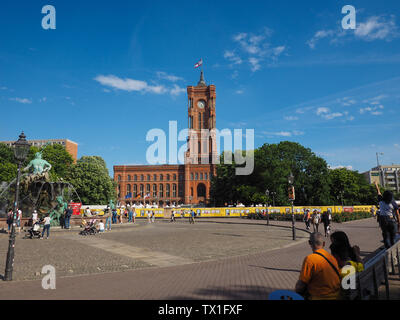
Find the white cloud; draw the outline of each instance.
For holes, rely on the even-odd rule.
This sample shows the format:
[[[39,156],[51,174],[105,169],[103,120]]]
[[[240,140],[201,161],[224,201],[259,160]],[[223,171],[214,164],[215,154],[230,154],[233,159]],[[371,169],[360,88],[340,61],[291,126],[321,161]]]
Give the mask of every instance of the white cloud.
[[[177,86],[175,83],[174,88],[171,89],[170,92],[171,95],[175,96],[180,94],[186,92],[186,89],[178,86],[178,84]]]
[[[47,97],[42,97],[44,98],[39,99],[39,102],[46,102],[47,101]]]
[[[316,112],[317,115],[319,115],[327,113],[331,110],[330,109],[325,107],[319,107]]]
[[[149,85],[146,81],[137,80],[133,79],[125,78],[127,79],[122,79],[116,76],[112,75],[99,75],[93,79],[105,86],[111,87],[115,89],[126,91],[135,91],[148,92],[158,94],[162,94],[167,92],[167,90],[163,85],[153,86]]]
[[[294,116],[285,116],[284,119],[288,121],[294,121],[300,119],[298,117]]]
[[[327,120],[331,120],[338,117],[341,117],[345,114],[338,112],[331,113],[329,108],[325,107],[320,107],[318,108],[317,109],[316,114]]]
[[[306,42],[312,50],[313,49],[314,49],[317,42],[321,39],[332,36],[334,33],[334,31],[332,30],[318,30],[311,39]]]
[[[234,65],[242,64],[242,60],[239,56],[238,57],[234,51],[230,51],[226,50],[224,54],[224,58],[230,61]]]
[[[254,72],[260,69],[261,68],[260,63],[260,59],[252,57],[251,58],[250,56],[249,61],[251,65],[251,70]]]
[[[277,136],[286,137],[297,136],[304,135],[304,132],[302,131],[294,130],[292,131],[288,131],[270,132],[265,131],[261,132],[265,135],[270,136]]]
[[[384,40],[389,41],[399,36],[398,28],[395,22],[395,18],[393,15],[388,18],[381,16],[373,16],[369,17],[363,22],[358,23],[355,30],[343,30],[340,26],[336,29],[326,30],[318,30],[311,39],[306,42],[311,49],[315,49],[317,42],[325,38],[330,38],[330,44],[337,44],[340,42],[354,38],[365,41]]]
[[[340,169],[345,168],[349,170],[353,170],[353,167],[350,165],[345,166],[341,165],[334,166],[328,165],[328,168],[332,170],[336,169]]]
[[[235,93],[238,94],[243,94],[244,92],[244,90],[240,89],[238,90],[236,90]]]
[[[7,90],[8,88],[4,86],[2,86],[1,88],[0,86],[0,90]]]
[[[8,100],[14,101],[25,104],[30,104],[33,102],[29,99],[25,98],[20,98],[16,97],[18,98],[11,98]]]
[[[232,66],[241,64],[245,61],[248,61],[252,72],[260,70],[262,64],[265,60],[269,60],[273,62],[276,62],[279,56],[283,54],[286,50],[286,46],[281,45],[274,47],[270,43],[269,39],[272,33],[271,29],[264,28],[262,32],[258,34],[239,33],[232,37],[237,46],[234,50],[226,50],[224,53],[224,58],[231,62]]]
[[[400,145],[398,144],[394,144],[394,147],[398,149],[400,149]]]
[[[383,104],[378,106],[370,107],[360,108],[359,110],[360,114],[369,113],[372,115],[379,115],[383,114],[383,112],[379,110],[383,110],[384,108]]]
[[[173,82],[174,82],[185,80],[181,77],[175,76],[176,75],[171,75],[161,71],[160,71],[158,72],[157,73],[157,77],[161,79],[167,80]]]
[[[368,18],[366,22],[363,22],[358,25],[354,32],[355,36],[367,41],[371,41],[379,39],[380,40],[389,40],[397,35],[397,28],[393,15],[389,20],[385,20],[385,18],[377,16],[373,16]]]

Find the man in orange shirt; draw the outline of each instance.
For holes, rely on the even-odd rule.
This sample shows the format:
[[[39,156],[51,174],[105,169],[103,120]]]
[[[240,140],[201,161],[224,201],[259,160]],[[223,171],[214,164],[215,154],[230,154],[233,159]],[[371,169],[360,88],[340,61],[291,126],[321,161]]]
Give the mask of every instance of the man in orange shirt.
[[[295,291],[300,294],[307,295],[309,300],[335,300],[340,298],[340,281],[339,268],[336,260],[333,256],[323,249],[325,244],[323,236],[321,233],[311,233],[309,243],[313,252],[304,259],[298,282],[296,284]]]

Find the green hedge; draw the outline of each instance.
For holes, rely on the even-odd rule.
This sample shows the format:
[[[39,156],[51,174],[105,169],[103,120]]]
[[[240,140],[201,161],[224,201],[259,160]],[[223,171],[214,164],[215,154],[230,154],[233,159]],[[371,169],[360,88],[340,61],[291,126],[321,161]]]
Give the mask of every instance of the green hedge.
[[[358,211],[356,212],[350,212],[336,213],[332,214],[332,221],[338,223],[355,220],[365,219],[371,217],[371,213],[363,211]],[[292,221],[292,213],[269,213],[269,220],[282,221]],[[247,216],[248,219],[265,220],[268,218],[257,213],[249,213]],[[303,221],[303,213],[299,213],[295,214],[295,221]]]

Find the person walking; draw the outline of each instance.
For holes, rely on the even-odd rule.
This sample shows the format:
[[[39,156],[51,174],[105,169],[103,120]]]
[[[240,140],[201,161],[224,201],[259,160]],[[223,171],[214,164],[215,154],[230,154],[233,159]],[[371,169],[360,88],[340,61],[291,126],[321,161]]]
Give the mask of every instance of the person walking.
[[[379,224],[381,228],[382,232],[383,239],[386,250],[387,249],[394,245],[395,241],[396,233],[398,227],[400,230],[399,207],[393,199],[393,194],[388,190],[384,191],[383,196],[381,193],[377,181],[375,184],[378,195],[379,207]]]
[[[115,224],[117,223],[117,211],[116,209],[112,209],[112,223]]]
[[[131,206],[129,209],[128,216],[128,222],[132,222],[133,214]]]
[[[172,209],[171,218],[170,222],[175,222],[175,211],[173,210]]]
[[[151,214],[152,223],[156,222],[155,221],[155,214],[153,210]]]
[[[11,232],[11,228],[13,221],[13,210],[11,209],[10,208],[7,214],[7,219],[8,231],[9,235]]]
[[[304,220],[306,227],[307,230],[311,229],[310,228],[310,220],[311,216],[309,208],[308,210],[307,208],[304,214]]]
[[[196,223],[195,222],[195,218],[194,220],[195,214],[194,210],[191,210],[190,215],[190,217],[189,222],[192,224]]]
[[[108,206],[105,210],[105,214],[104,215],[106,219],[105,226],[105,230],[107,230],[111,231],[111,210]],[[108,230],[107,228],[108,225]]]
[[[132,218],[133,220],[133,224],[135,224],[136,217],[137,213],[136,215],[136,209],[133,209],[133,214]]]
[[[46,239],[50,238],[49,237],[50,230],[51,220],[50,216],[46,216],[44,219],[44,225],[41,237],[41,239],[43,239],[45,231],[47,232],[46,235]]]
[[[320,213],[316,210],[314,210],[312,218],[313,228],[313,232],[318,232],[319,226],[319,225],[321,218]]]
[[[67,209],[65,211],[65,218],[64,225],[65,229],[70,229],[70,219],[73,213],[73,209],[72,209],[71,205],[68,205]]]
[[[21,229],[22,212],[19,208],[18,208],[17,211],[17,215],[16,224],[18,228],[18,233],[20,233]]]
[[[330,231],[330,219],[331,221],[330,213],[326,211],[322,213],[321,220],[324,226],[325,237],[327,237],[329,235]]]
[[[147,213],[148,223],[151,223],[151,213],[149,210]]]

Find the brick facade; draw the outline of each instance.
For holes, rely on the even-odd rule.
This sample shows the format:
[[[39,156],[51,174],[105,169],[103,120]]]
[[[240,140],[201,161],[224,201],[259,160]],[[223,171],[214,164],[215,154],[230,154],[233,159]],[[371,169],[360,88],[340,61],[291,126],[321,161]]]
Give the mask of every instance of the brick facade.
[[[114,165],[114,179],[118,184],[118,200],[123,204],[144,203],[151,203],[155,202],[162,206],[166,204],[208,204],[210,200],[211,177],[216,174],[215,160],[218,156],[215,134],[208,131],[215,128],[216,118],[215,110],[216,92],[214,85],[206,86],[202,71],[198,86],[187,86],[188,102],[188,126],[189,130],[188,149],[185,154],[185,164],[179,165]],[[124,198],[127,194],[132,195],[128,199]]]

